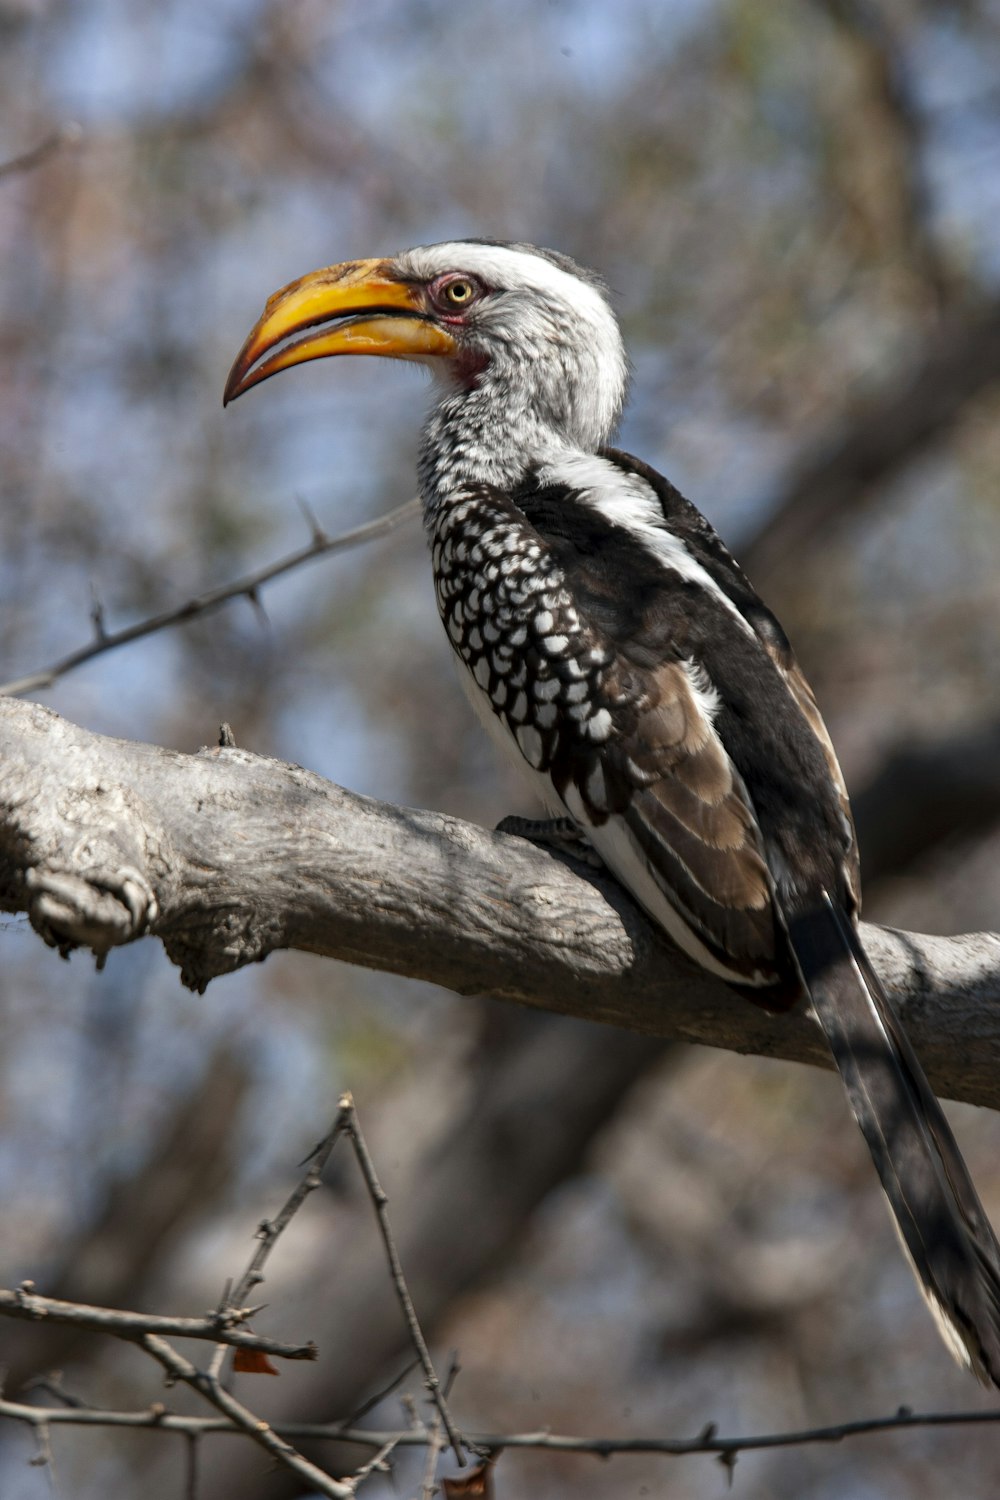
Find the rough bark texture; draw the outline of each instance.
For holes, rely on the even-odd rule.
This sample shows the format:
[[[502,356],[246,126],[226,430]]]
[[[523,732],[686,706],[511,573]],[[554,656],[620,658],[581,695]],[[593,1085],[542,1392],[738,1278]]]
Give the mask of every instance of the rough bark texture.
[[[479,993],[664,1037],[813,1062],[826,1061],[823,1043],[805,1013],[774,1019],[736,996],[678,956],[613,881],[522,839],[487,831],[439,814],[396,807],[352,794],[303,769],[230,747],[189,754],[98,736],[72,725],[42,706],[0,699],[0,909],[26,912],[44,940],[66,951],[82,944],[100,955],[149,931],[160,939],[188,985],[203,989],[212,978],[288,946],[435,982],[461,993]],[[865,927],[864,939],[939,1093],[972,1102],[1000,1106],[1000,936],[928,937]]]

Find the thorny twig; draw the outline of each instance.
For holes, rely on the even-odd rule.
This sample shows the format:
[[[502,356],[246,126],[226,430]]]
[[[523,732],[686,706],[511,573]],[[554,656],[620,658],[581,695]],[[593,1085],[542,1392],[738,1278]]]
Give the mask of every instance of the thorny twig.
[[[310,544],[242,578],[195,596],[173,609],[165,611],[117,631],[105,630],[101,612],[91,613],[95,623],[95,639],[42,669],[0,685],[0,695],[16,696],[47,689],[72,670],[112,650],[207,613],[236,598],[245,597],[256,603],[259,589],[267,583],[315,558],[330,555],[384,536],[418,512],[419,502],[414,498],[370,522],[330,538],[314,522]]]
[[[0,1417],[26,1424],[37,1434],[38,1462],[51,1463],[50,1429],[59,1426],[143,1429],[173,1432],[186,1438],[190,1446],[189,1489],[196,1471],[195,1444],[205,1434],[247,1435],[321,1496],[351,1500],[362,1480],[385,1467],[388,1456],[397,1447],[427,1448],[423,1493],[432,1492],[443,1429],[463,1464],[463,1445],[477,1455],[497,1455],[507,1448],[586,1454],[606,1459],[616,1455],[646,1453],[668,1456],[714,1455],[730,1467],[741,1453],[785,1447],[833,1443],[875,1432],[953,1426],[983,1426],[1000,1424],[1000,1410],[920,1414],[903,1407],[890,1416],[856,1420],[825,1427],[742,1436],[722,1436],[712,1422],[693,1438],[579,1437],[544,1431],[513,1433],[457,1433],[445,1402],[458,1366],[454,1361],[443,1385],[437,1378],[410,1299],[388,1221],[386,1196],[378,1180],[350,1095],[344,1094],[330,1132],[307,1157],[308,1169],[274,1220],[263,1223],[260,1244],[232,1295],[214,1315],[200,1319],[173,1319],[64,1302],[39,1296],[29,1282],[13,1293],[0,1293],[0,1315],[75,1322],[135,1343],[163,1367],[170,1383],[181,1380],[219,1412],[215,1417],[178,1416],[158,1402],[142,1410],[118,1411],[91,1407],[47,1381],[35,1383],[68,1404],[44,1407],[0,1398]],[[349,1136],[377,1214],[393,1280],[437,1414],[431,1426],[419,1420],[411,1401],[413,1425],[405,1430],[373,1430],[352,1425],[358,1416],[327,1424],[284,1422],[273,1427],[257,1417],[222,1387],[214,1370],[201,1370],[177,1352],[161,1333],[229,1342],[288,1357],[308,1357],[312,1347],[282,1345],[234,1326],[254,1311],[240,1305],[262,1277],[263,1267],[276,1241],[318,1181],[339,1136]],[[352,1442],[373,1449],[375,1455],[346,1480],[336,1480],[308,1460],[288,1440]]]
[[[314,1345],[289,1345],[261,1337],[238,1325],[258,1310],[244,1305],[252,1290],[263,1278],[264,1266],[277,1241],[307,1197],[318,1186],[332,1150],[342,1134],[349,1135],[376,1210],[388,1254],[392,1278],[403,1307],[417,1355],[443,1422],[452,1436],[459,1463],[464,1460],[410,1300],[385,1213],[385,1199],[357,1121],[351,1096],[344,1094],[328,1135],[308,1154],[306,1171],[275,1218],[263,1222],[257,1232],[260,1242],[239,1282],[227,1292],[215,1314],[202,1318],[169,1318],[78,1304],[40,1296],[29,1281],[13,1292],[0,1292],[0,1316],[68,1323],[107,1333],[135,1344],[163,1366],[169,1383],[184,1382],[220,1413],[219,1420],[190,1418],[178,1425],[160,1402],[141,1413],[106,1413],[71,1398],[50,1382],[45,1389],[71,1404],[51,1409],[61,1415],[51,1424],[48,1408],[3,1400],[0,1392],[0,1415],[30,1424],[37,1438],[39,1461],[51,1464],[50,1427],[72,1414],[80,1425],[141,1427],[182,1432],[188,1443],[187,1490],[192,1497],[197,1483],[197,1443],[204,1433],[217,1430],[245,1433],[316,1493],[339,1500],[354,1496],[360,1484],[373,1473],[387,1470],[386,1460],[400,1440],[393,1432],[372,1446],[378,1451],[350,1477],[340,1482],[311,1463],[277,1431],[235,1399],[221,1384],[217,1375],[226,1349],[232,1345],[291,1358],[315,1358]],[[184,1357],[162,1336],[168,1332],[176,1336],[209,1339],[218,1344],[210,1369],[201,1369]]]
[[[273,1458],[307,1484],[310,1489],[333,1500],[350,1500],[354,1493],[354,1486],[335,1480],[304,1457],[284,1438],[226,1391],[214,1376],[199,1369],[178,1353],[166,1340],[155,1334],[146,1334],[139,1341],[139,1346],[159,1362],[171,1380],[186,1383],[225,1416],[233,1426],[247,1435]]]
[[[572,1436],[543,1430],[515,1433],[464,1432],[463,1438],[468,1447],[478,1453],[496,1453],[509,1448],[590,1455],[603,1459],[629,1454],[657,1454],[666,1456],[723,1455],[786,1447],[839,1443],[860,1436],[889,1431],[950,1427],[990,1426],[1000,1424],[1000,1410],[918,1413],[903,1407],[892,1415],[845,1422],[823,1427],[741,1436],[720,1435],[714,1423],[707,1424],[697,1436],[689,1438],[636,1437],[624,1438]],[[223,1417],[183,1416],[168,1412],[159,1404],[139,1411],[107,1410],[85,1406],[41,1407],[0,1398],[0,1417],[34,1426],[57,1425],[160,1430],[194,1437],[208,1434],[239,1435],[244,1429]],[[392,1442],[396,1447],[425,1447],[431,1439],[430,1429],[423,1424],[398,1430],[350,1428],[338,1423],[279,1422],[272,1431],[282,1437],[307,1441],[335,1441],[379,1449]]]
[[[387,1197],[378,1180],[372,1159],[361,1131],[351,1096],[345,1093],[340,1106],[346,1113],[344,1128],[352,1141],[357,1159],[373,1202],[390,1269],[390,1273],[407,1325],[412,1343],[417,1353],[424,1373],[425,1383],[438,1412],[450,1445],[459,1464],[463,1465],[465,1460],[460,1439],[451,1419],[445,1395],[433,1366],[404,1277],[397,1249],[392,1235],[387,1212]]]
[[[45,1297],[37,1293],[32,1282],[25,1282],[15,1290],[0,1289],[0,1315],[22,1320],[79,1327],[133,1341],[148,1332],[221,1343],[292,1360],[313,1360],[318,1356],[315,1343],[290,1344],[258,1335],[238,1326],[249,1314],[250,1310],[237,1307],[200,1318],[169,1317],[90,1305]]]
[[[390,1466],[386,1460],[398,1445],[398,1440],[393,1434],[368,1461],[344,1482],[352,1487],[352,1494],[362,1482],[374,1472],[390,1473]]]
[[[233,1316],[234,1310],[243,1306],[253,1289],[264,1280],[264,1267],[277,1241],[311,1192],[320,1186],[323,1171],[337,1141],[346,1128],[351,1105],[345,1102],[346,1097],[340,1101],[338,1112],[328,1133],[306,1158],[307,1170],[273,1220],[262,1220],[257,1231],[258,1245],[236,1287],[227,1289],[219,1309],[219,1317]],[[226,1350],[226,1343],[220,1340],[209,1371],[214,1377],[218,1375]]]

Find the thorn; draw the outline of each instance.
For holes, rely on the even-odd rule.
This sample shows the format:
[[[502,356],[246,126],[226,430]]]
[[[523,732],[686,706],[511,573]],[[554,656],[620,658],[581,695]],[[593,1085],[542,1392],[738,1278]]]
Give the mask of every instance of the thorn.
[[[92,582],[91,587],[91,605],[90,616],[94,629],[95,637],[98,642],[103,643],[107,638],[107,633],[105,627],[105,617],[104,608],[95,586]]]
[[[313,544],[318,548],[329,544],[329,537],[319,522],[318,519],[306,500],[300,496],[296,496],[296,500],[310,530]]]
[[[734,1480],[734,1475],[736,1464],[738,1460],[738,1450],[732,1449],[718,1454],[718,1462],[727,1470],[727,1488],[732,1489]]]
[[[256,586],[251,586],[245,591],[245,595],[263,625],[270,626],[269,618],[261,600]]]

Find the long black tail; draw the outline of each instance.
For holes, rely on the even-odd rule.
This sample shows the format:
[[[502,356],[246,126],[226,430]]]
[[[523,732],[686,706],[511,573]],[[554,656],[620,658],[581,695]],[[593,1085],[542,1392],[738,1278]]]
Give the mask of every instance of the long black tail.
[[[789,936],[816,1012],[877,1169],[899,1235],[921,1289],[950,1352],[984,1382],[1000,1386],[1000,1247],[980,1202],[949,1125],[850,921],[824,894],[822,905],[789,918]]]

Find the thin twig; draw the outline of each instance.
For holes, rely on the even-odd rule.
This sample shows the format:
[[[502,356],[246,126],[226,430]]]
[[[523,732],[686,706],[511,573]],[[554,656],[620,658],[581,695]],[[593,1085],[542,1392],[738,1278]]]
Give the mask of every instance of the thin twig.
[[[38,1423],[34,1429],[36,1444],[36,1454],[28,1461],[32,1467],[44,1467],[47,1471],[50,1487],[54,1489],[55,1485],[54,1457],[51,1442],[50,1428],[48,1423]]]
[[[187,1435],[186,1448],[185,1500],[197,1500],[198,1482],[198,1467],[200,1434],[192,1433]]]
[[[0,164],[0,179],[10,176],[26,173],[41,165],[46,159],[64,147],[78,144],[83,134],[81,126],[75,122],[67,122],[29,150]]]
[[[374,1472],[380,1472],[387,1473],[391,1471],[391,1467],[387,1462],[388,1457],[398,1445],[398,1440],[395,1436],[391,1436],[366,1463],[344,1482],[351,1486],[352,1493],[356,1491],[360,1484]]]
[[[459,1464],[464,1466],[465,1460],[460,1440],[449,1413],[447,1402],[431,1360],[404,1277],[400,1260],[392,1235],[387,1212],[388,1199],[378,1180],[372,1159],[361,1131],[353,1101],[349,1094],[345,1094],[340,1102],[344,1117],[344,1129],[351,1139],[359,1165],[374,1206],[390,1269],[390,1273],[412,1342],[424,1372],[425,1383],[439,1414],[450,1445]]]
[[[649,1453],[667,1456],[712,1455],[815,1444],[834,1444],[860,1436],[890,1431],[951,1427],[990,1426],[1000,1424],[1000,1410],[918,1414],[903,1407],[891,1416],[861,1419],[824,1427],[742,1436],[720,1435],[710,1423],[694,1438],[636,1437],[632,1438],[582,1437],[539,1431],[508,1433],[469,1432],[463,1435],[465,1443],[474,1451],[486,1453],[512,1448],[584,1454],[606,1459],[617,1455]],[[39,1407],[0,1398],[0,1417],[33,1425],[59,1425],[158,1430],[186,1435],[241,1435],[245,1429],[227,1418],[183,1416],[168,1412],[160,1404],[134,1411],[77,1407]],[[398,1447],[426,1447],[431,1437],[425,1425],[396,1430],[349,1428],[337,1423],[324,1424],[280,1422],[271,1430],[280,1436],[305,1441],[329,1441],[350,1443],[377,1449],[392,1441]]]
[[[290,1344],[264,1337],[236,1325],[248,1316],[250,1310],[240,1307],[226,1308],[223,1312],[201,1318],[169,1317],[71,1302],[41,1296],[35,1292],[32,1283],[27,1283],[15,1290],[0,1289],[0,1317],[81,1327],[132,1341],[149,1332],[208,1341],[253,1350],[289,1360],[315,1360],[318,1352],[315,1343]]]
[[[81,665],[114,649],[209,612],[234,599],[245,597],[256,603],[258,590],[265,584],[315,558],[333,554],[386,535],[419,511],[419,500],[413,499],[370,522],[333,537],[315,530],[309,544],[252,574],[193,597],[178,607],[147,618],[119,631],[105,631],[102,623],[93,640],[46,667],[0,686],[0,695],[16,696],[49,688],[59,679]]]
[[[264,1280],[264,1267],[279,1238],[311,1192],[319,1187],[326,1164],[338,1139],[347,1127],[348,1109],[342,1099],[338,1112],[328,1133],[306,1159],[308,1169],[273,1220],[263,1220],[258,1227],[257,1236],[259,1243],[235,1288],[227,1289],[219,1309],[219,1317],[231,1316],[233,1309],[243,1307],[252,1290]],[[213,1378],[217,1376],[226,1350],[226,1343],[220,1339],[210,1369]]]
[[[352,1487],[334,1479],[309,1461],[271,1427],[225,1391],[214,1377],[196,1367],[178,1353],[164,1339],[154,1334],[145,1334],[138,1345],[159,1362],[172,1380],[187,1384],[224,1415],[234,1427],[249,1436],[278,1462],[306,1483],[309,1489],[334,1500],[349,1500],[353,1493]]]
[[[345,1421],[344,1426],[353,1427],[360,1419],[377,1406],[393,1392],[411,1372],[420,1361],[415,1357],[386,1385],[365,1400]]]
[[[437,1415],[428,1432],[426,1456],[421,1489],[421,1500],[432,1500],[437,1490],[436,1477],[439,1456],[444,1446],[441,1419]]]

